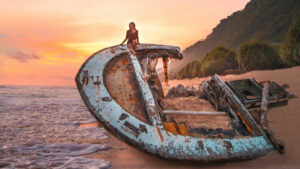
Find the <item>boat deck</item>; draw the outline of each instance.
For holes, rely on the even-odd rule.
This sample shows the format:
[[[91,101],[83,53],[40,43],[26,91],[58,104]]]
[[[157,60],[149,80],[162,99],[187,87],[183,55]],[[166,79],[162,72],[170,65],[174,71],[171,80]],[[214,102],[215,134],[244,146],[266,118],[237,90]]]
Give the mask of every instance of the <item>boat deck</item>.
[[[105,72],[104,81],[107,88],[112,98],[124,109],[129,113],[144,122],[149,123],[148,116],[144,108],[145,106],[138,92],[137,87],[135,76],[131,67],[129,63],[126,55],[122,55],[117,57],[110,62],[107,66]],[[215,115],[211,116],[201,115],[175,114],[170,114],[165,116],[164,121],[165,127],[169,128],[173,126],[174,129],[171,129],[171,131],[181,126],[185,131],[184,133],[176,132],[172,132],[176,134],[181,134],[202,137],[213,134],[213,135],[222,133],[225,131],[232,131],[230,124],[231,120],[229,116],[225,115]],[[166,110],[181,110],[194,111],[217,112],[214,108],[208,101],[191,96],[189,97],[165,98],[161,100],[163,105]]]

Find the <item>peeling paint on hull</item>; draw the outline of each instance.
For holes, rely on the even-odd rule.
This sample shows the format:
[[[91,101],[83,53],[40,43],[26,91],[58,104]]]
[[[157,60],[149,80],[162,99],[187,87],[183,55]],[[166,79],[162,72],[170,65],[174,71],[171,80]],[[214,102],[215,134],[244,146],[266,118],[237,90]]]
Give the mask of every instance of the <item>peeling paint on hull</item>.
[[[157,110],[153,96],[147,83],[142,79],[141,68],[135,56],[131,55],[128,48],[124,46],[115,46],[101,50],[90,57],[81,67],[76,77],[76,84],[82,98],[93,115],[111,132],[125,141],[149,153],[157,155],[161,157],[171,159],[200,161],[205,162],[221,160],[240,159],[254,158],[265,154],[274,148],[263,132],[254,136],[228,139],[216,138],[202,138],[180,135],[176,135],[167,131],[163,128],[162,122]],[[136,118],[121,107],[110,95],[104,83],[104,70],[108,63],[114,58],[124,54],[128,55],[135,72],[136,77],[139,90],[142,94],[143,98],[147,104],[147,113],[149,114],[150,124],[144,122]],[[138,46],[137,51],[154,53],[157,51],[167,51],[178,56],[182,56],[178,47],[160,45],[142,44]]]

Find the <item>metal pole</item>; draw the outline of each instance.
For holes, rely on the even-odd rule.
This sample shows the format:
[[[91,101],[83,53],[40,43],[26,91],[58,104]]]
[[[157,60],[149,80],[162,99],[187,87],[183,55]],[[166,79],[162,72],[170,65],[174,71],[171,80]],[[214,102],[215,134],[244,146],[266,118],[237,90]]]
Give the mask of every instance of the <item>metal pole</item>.
[[[168,58],[167,57],[163,57],[163,64],[164,70],[165,82],[168,87],[168,80],[167,67],[167,63],[168,59],[167,61]]]

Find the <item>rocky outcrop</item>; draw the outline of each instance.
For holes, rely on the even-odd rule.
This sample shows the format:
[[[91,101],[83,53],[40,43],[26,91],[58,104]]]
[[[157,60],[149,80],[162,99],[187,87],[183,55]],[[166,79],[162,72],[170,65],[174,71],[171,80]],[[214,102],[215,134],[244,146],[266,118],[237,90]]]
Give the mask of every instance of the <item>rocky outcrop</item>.
[[[194,96],[198,96],[200,94],[198,89],[197,89],[194,87],[189,87],[191,86],[185,87],[181,84],[180,84],[175,87],[170,88],[166,96],[166,98],[183,97]]]

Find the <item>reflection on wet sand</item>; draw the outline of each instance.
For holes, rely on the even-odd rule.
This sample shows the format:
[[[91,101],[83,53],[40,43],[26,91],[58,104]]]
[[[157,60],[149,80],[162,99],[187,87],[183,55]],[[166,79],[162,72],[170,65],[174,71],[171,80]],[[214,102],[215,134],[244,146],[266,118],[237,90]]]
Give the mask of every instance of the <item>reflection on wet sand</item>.
[[[79,125],[79,127],[101,127],[102,125],[98,122],[94,122],[92,123],[84,123]]]

